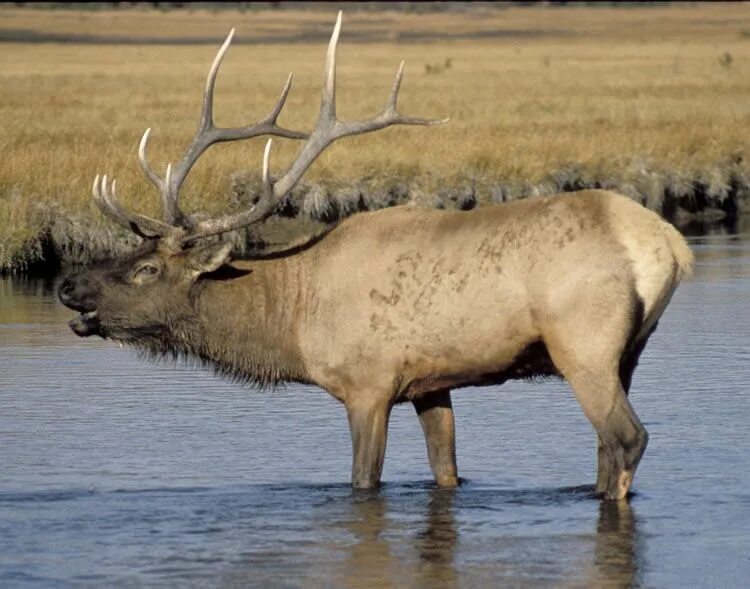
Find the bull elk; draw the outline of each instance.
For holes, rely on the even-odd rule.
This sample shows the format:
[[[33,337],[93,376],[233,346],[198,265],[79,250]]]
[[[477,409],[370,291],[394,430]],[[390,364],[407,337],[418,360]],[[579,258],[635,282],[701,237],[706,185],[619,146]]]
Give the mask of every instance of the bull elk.
[[[115,182],[106,175],[94,179],[93,199],[104,214],[144,239],[132,255],[93,266],[65,278],[58,291],[61,302],[80,313],[69,325],[78,336],[96,335],[139,347],[158,356],[190,356],[214,367],[219,373],[262,384],[290,381],[319,385],[346,406],[353,445],[352,485],[362,488],[377,487],[381,476],[389,416],[394,403],[412,402],[424,430],[431,469],[438,485],[452,486],[458,483],[450,389],[470,385],[494,385],[512,379],[554,375],[567,379],[598,436],[597,492],[610,500],[626,497],[649,436],[628,399],[632,374],[642,351],[680,280],[691,271],[692,255],[683,237],[659,216],[627,198],[608,191],[590,190],[487,206],[465,212],[402,206],[357,215],[344,220],[321,239],[266,259],[230,259],[230,244],[207,239],[266,220],[322,151],[336,139],[396,125],[432,125],[441,121],[402,115],[396,110],[403,62],[383,112],[370,119],[345,123],[336,118],[335,63],[341,20],[340,12],[327,51],[320,114],[310,134],[279,127],[277,119],[290,89],[291,75],[270,114],[258,123],[242,128],[216,128],[211,117],[215,76],[234,33],[230,33],[209,70],[198,131],[181,161],[161,177],[149,166],[145,154],[149,131],[143,135],[138,154],[143,171],[162,195],[162,221],[127,210],[117,199]],[[177,194],[195,161],[211,144],[262,135],[305,140],[294,162],[275,180],[269,170],[271,139],[266,146],[262,164],[263,192],[255,205],[241,212],[208,219],[182,213]]]

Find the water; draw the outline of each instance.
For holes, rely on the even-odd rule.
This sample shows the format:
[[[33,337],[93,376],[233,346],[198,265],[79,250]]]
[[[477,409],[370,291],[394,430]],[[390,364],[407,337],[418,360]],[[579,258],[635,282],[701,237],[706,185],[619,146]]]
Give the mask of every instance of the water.
[[[595,438],[565,382],[510,383],[498,388],[468,389],[454,394],[459,468],[467,483],[455,491],[436,489],[431,482],[420,428],[411,406],[398,406],[393,413],[382,491],[356,494],[349,488],[350,444],[344,408],[316,388],[294,386],[263,392],[248,390],[191,367],[153,364],[100,339],[76,339],[65,323],[74,314],[55,302],[52,282],[0,280],[0,586],[74,586],[453,587],[518,586],[541,587],[737,587],[746,585],[750,566],[750,235],[696,237],[690,242],[697,255],[696,276],[679,288],[636,372],[631,397],[651,436],[629,504],[603,503],[591,498],[595,461]]]

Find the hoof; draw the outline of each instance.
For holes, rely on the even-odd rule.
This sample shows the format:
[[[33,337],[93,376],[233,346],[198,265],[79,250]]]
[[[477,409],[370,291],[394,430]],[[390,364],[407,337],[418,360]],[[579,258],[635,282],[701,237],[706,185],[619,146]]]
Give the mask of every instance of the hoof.
[[[618,501],[626,498],[633,481],[632,473],[628,471],[622,471],[617,477],[614,485],[610,486],[605,495],[605,499]]]
[[[436,478],[436,483],[439,487],[446,488],[453,488],[458,487],[460,483],[460,479],[455,476],[443,476]]]
[[[380,488],[380,481],[356,481],[356,480],[352,482],[352,488],[355,490],[372,490]]]

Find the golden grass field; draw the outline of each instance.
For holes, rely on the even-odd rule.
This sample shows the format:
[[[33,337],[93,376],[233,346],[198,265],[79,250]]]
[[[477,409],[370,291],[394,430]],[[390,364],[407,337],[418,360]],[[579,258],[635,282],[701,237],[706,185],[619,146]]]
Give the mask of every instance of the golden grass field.
[[[480,193],[496,186],[543,185],[555,171],[573,164],[621,186],[636,176],[670,174],[674,178],[703,178],[719,187],[727,185],[729,170],[749,173],[743,158],[750,135],[750,9],[744,4],[710,4],[659,7],[586,7],[476,8],[459,13],[413,14],[386,12],[345,14],[339,51],[338,110],[341,119],[368,116],[382,108],[400,59],[407,62],[400,103],[401,112],[450,119],[446,125],[429,128],[395,128],[342,141],[331,147],[308,172],[306,180],[340,186],[366,180],[375,185],[397,178],[428,192],[472,182]],[[288,72],[294,71],[295,82],[280,123],[296,129],[310,130],[317,113],[326,37],[336,17],[332,11],[155,11],[140,9],[113,11],[36,10],[3,6],[0,10],[0,39],[76,35],[81,43],[0,42],[0,116],[4,128],[0,138],[0,268],[19,268],[39,252],[40,238],[59,219],[74,220],[84,248],[87,232],[107,225],[90,204],[90,185],[95,173],[116,174],[121,198],[134,208],[158,215],[158,198],[137,167],[136,148],[144,128],[153,127],[149,156],[158,170],[178,159],[195,129],[206,71],[227,30],[236,25],[239,41],[230,49],[218,78],[215,103],[216,123],[229,126],[245,125],[264,116],[275,101]],[[182,193],[186,209],[220,210],[228,202],[232,173],[260,169],[263,139],[212,147],[192,172]],[[271,169],[281,170],[294,154],[294,141],[276,140]],[[169,44],[196,38],[201,44]]]

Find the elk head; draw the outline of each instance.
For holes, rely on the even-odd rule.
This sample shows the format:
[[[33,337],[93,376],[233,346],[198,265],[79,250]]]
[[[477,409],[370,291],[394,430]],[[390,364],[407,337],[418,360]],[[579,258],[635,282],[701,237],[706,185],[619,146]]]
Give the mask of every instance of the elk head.
[[[324,73],[320,112],[313,130],[309,134],[279,127],[277,120],[291,87],[292,75],[288,78],[280,97],[268,116],[256,124],[238,128],[217,128],[213,122],[213,94],[217,71],[235,33],[232,29],[218,52],[207,77],[199,126],[193,139],[177,166],[168,165],[164,177],[159,176],[147,163],[146,152],[150,129],[145,130],[138,151],[139,161],[144,173],[160,192],[164,219],[159,220],[127,210],[117,201],[116,182],[105,175],[95,177],[92,191],[95,204],[108,218],[139,235],[144,241],[132,255],[91,267],[67,277],[60,286],[58,293],[61,303],[81,313],[69,325],[78,336],[98,335],[124,341],[139,342],[149,338],[155,341],[178,328],[181,322],[190,320],[193,311],[191,294],[200,277],[217,270],[229,260],[231,246],[220,241],[207,244],[204,239],[258,223],[267,218],[313,162],[331,143],[343,137],[375,131],[393,125],[433,125],[444,121],[400,115],[396,107],[403,70],[403,61],[395,77],[387,104],[381,113],[367,120],[343,122],[336,118],[335,82],[337,45],[341,24],[340,11],[328,48]],[[178,196],[180,188],[193,165],[204,151],[215,143],[256,137],[266,135],[305,140],[294,161],[282,175],[273,180],[268,169],[272,140],[267,141],[262,164],[263,192],[256,204],[245,211],[209,219],[199,219],[180,210]]]

